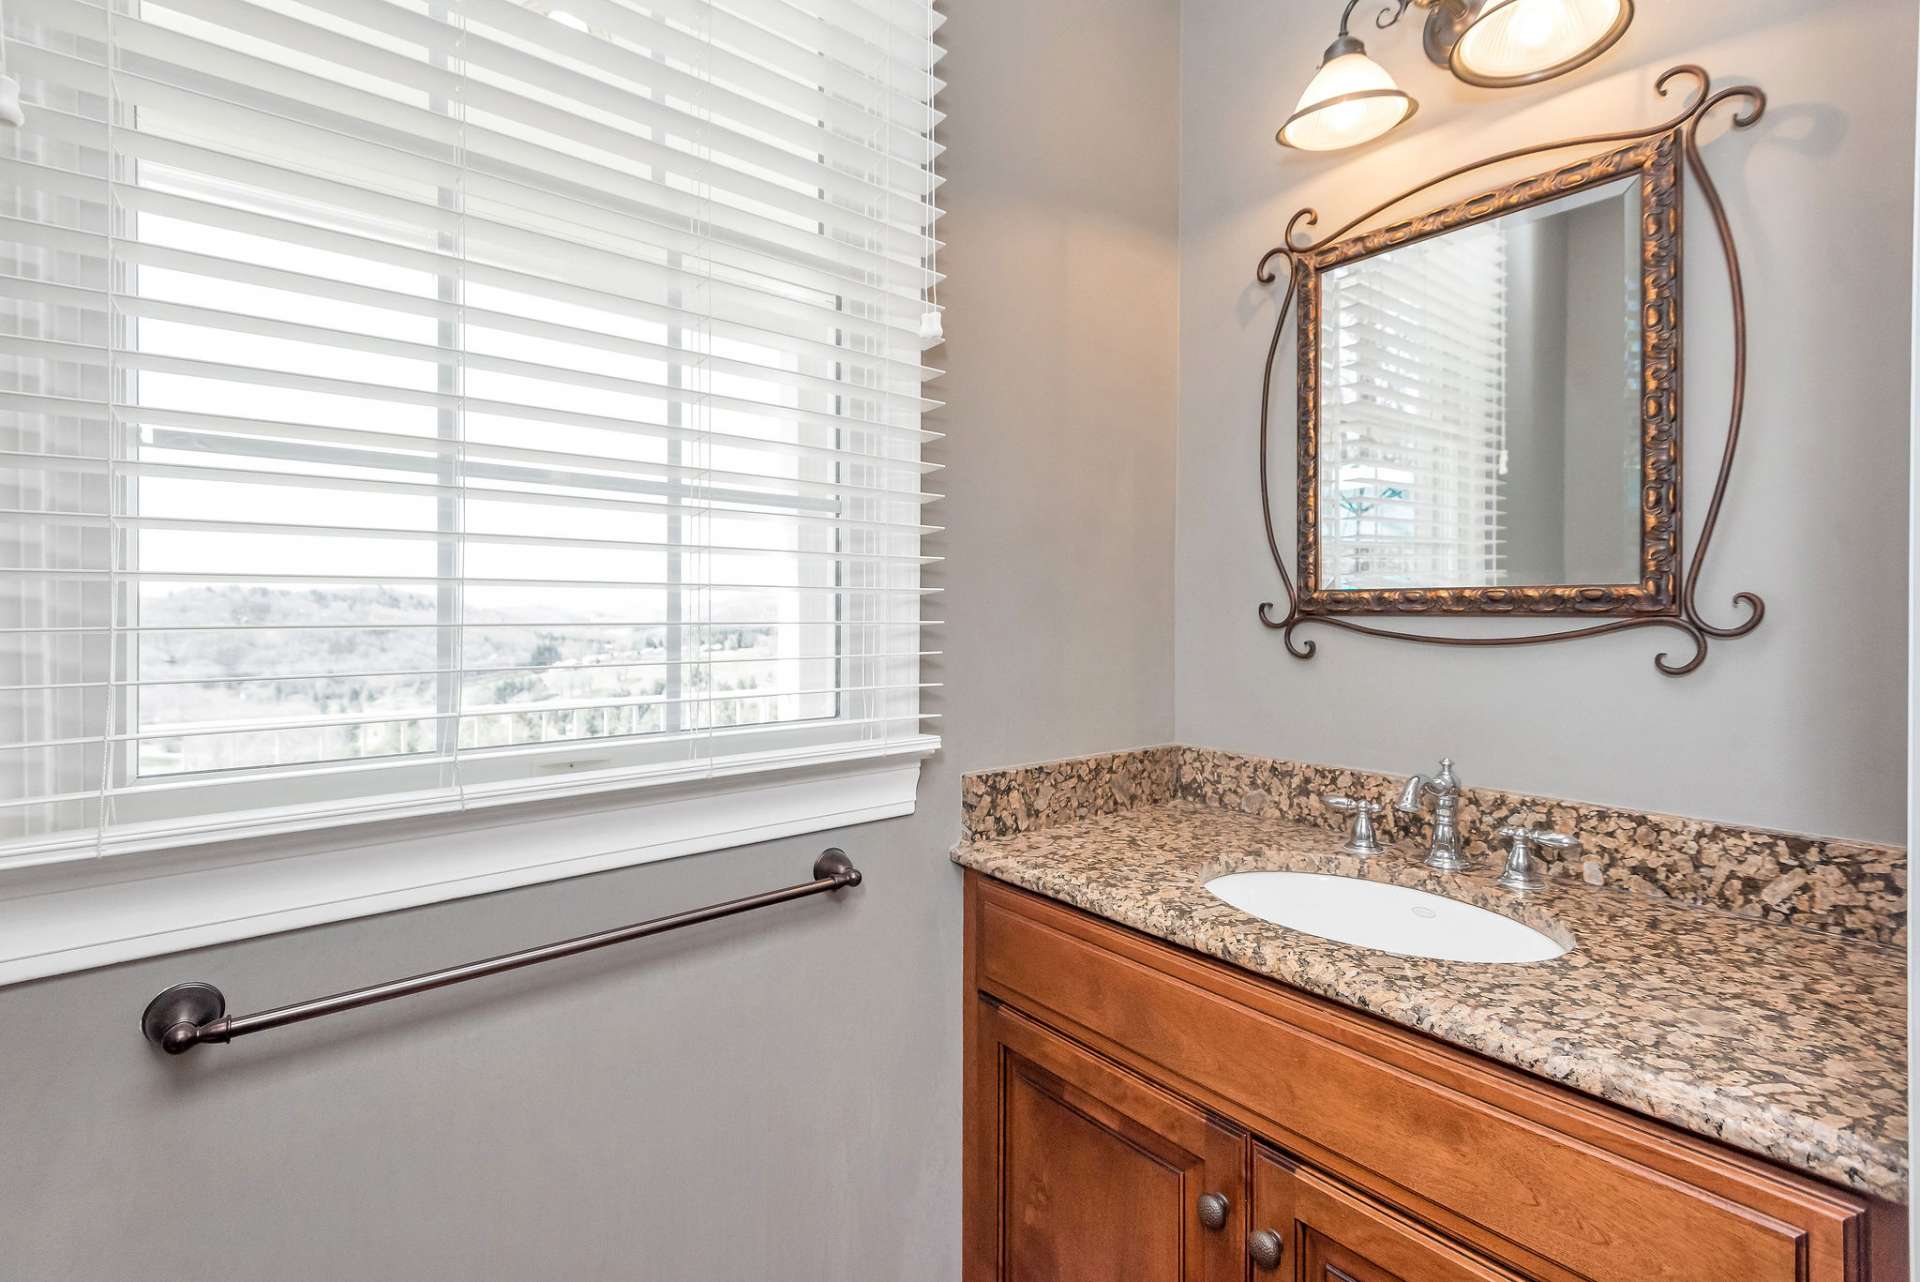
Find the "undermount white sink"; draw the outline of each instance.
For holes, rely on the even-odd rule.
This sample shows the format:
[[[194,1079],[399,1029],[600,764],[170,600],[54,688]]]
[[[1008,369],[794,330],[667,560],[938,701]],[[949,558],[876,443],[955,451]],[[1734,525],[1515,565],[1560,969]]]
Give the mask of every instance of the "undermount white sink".
[[[1461,962],[1523,963],[1559,958],[1569,950],[1543,933],[1514,920],[1474,906],[1410,888],[1326,874],[1282,871],[1257,871],[1220,876],[1206,883],[1206,889],[1223,901],[1257,918],[1322,938],[1399,955]]]

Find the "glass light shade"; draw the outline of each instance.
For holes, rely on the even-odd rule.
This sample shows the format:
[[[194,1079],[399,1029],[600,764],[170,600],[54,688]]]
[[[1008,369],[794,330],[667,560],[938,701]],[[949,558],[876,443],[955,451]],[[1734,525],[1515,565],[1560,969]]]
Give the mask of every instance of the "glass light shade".
[[[1301,97],[1295,112],[1281,128],[1277,139],[1286,146],[1313,151],[1329,151],[1357,145],[1384,135],[1412,115],[1418,104],[1399,88],[1389,73],[1363,52],[1355,51],[1329,58],[1318,70]]]
[[[1572,70],[1593,59],[1620,39],[1633,17],[1632,0],[1486,0],[1454,47],[1449,65],[1459,78],[1475,85],[1503,87],[1535,83]]]

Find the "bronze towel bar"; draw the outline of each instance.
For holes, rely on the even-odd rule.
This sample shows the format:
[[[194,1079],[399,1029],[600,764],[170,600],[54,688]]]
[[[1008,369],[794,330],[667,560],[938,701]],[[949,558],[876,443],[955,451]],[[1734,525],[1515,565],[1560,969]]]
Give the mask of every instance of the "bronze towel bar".
[[[368,987],[238,1017],[226,1016],[224,994],[215,985],[197,980],[174,985],[156,996],[144,1010],[140,1026],[147,1040],[170,1054],[181,1054],[203,1043],[227,1043],[238,1037],[444,987],[822,893],[859,885],[863,877],[843,850],[830,848],[812,865],[813,880],[801,884]]]

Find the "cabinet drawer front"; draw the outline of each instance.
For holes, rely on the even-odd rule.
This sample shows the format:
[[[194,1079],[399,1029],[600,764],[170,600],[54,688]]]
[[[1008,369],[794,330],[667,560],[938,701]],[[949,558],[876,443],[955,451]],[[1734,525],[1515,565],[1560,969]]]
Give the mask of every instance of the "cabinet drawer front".
[[[1256,1129],[1395,1203],[1443,1214],[1451,1232],[1476,1227],[1471,1240],[1531,1272],[1543,1261],[1595,1282],[1836,1282],[1860,1276],[1862,1206],[1819,1186],[1668,1139],[1662,1130],[1499,1070],[1446,1048],[982,879],[977,884],[977,980],[981,987],[1112,1050],[1175,1089],[1249,1119]],[[1644,1163],[1656,1149],[1665,1158],[1661,1170]]]

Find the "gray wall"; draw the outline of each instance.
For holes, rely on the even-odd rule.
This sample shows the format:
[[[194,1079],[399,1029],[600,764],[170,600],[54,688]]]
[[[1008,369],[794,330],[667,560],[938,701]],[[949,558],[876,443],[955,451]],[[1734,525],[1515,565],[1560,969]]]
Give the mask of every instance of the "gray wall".
[[[1176,637],[1178,738],[1189,743],[1406,772],[1452,753],[1465,781],[1840,836],[1900,841],[1903,833],[1902,610],[1916,15],[1910,0],[1800,0],[1644,5],[1624,41],[1602,61],[1543,90],[1474,91],[1421,61],[1415,29],[1364,33],[1371,49],[1423,103],[1405,131],[1363,151],[1319,158],[1284,152],[1270,141],[1332,33],[1332,13],[1303,30],[1298,6],[1186,0],[1182,21],[1181,364]],[[1686,647],[1649,630],[1561,646],[1465,653],[1318,631],[1320,655],[1302,664],[1254,620],[1255,605],[1281,594],[1261,538],[1255,458],[1259,370],[1278,297],[1252,282],[1252,268],[1298,206],[1318,206],[1324,227],[1451,164],[1519,144],[1654,120],[1671,104],[1652,95],[1653,75],[1683,60],[1766,87],[1773,105],[1757,128],[1731,136],[1716,127],[1706,148],[1742,243],[1753,327],[1750,427],[1698,599],[1713,620],[1734,621],[1733,592],[1756,590],[1770,603],[1769,619],[1751,638],[1718,644],[1699,673],[1674,681],[1653,670],[1655,652]],[[1706,506],[1728,400],[1726,281],[1698,193],[1691,194],[1686,262],[1689,458],[1686,510],[1697,520]],[[1290,361],[1275,379],[1281,412],[1276,515],[1291,547]]]
[[[960,882],[944,853],[957,837],[961,770],[1167,741],[1173,729],[1171,650],[1178,18],[1174,0],[965,0],[945,29],[947,303],[942,458],[938,583],[944,753],[927,767],[913,819],[602,875],[0,990],[0,1235],[0,1277],[28,1282],[106,1282],[163,1275],[290,1282],[348,1279],[934,1282],[958,1276]],[[137,1038],[137,1012],[167,982],[205,976],[249,1009],[784,884],[828,841],[844,843],[871,875],[862,889],[164,1062]]]

